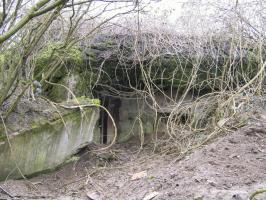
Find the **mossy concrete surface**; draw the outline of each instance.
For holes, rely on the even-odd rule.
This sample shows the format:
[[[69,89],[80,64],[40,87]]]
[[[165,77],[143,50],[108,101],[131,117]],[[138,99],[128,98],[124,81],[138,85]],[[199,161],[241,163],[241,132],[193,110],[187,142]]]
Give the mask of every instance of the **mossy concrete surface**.
[[[4,180],[7,178],[18,178],[38,173],[44,171],[53,169],[61,165],[80,149],[93,140],[93,136],[94,128],[99,116],[98,112],[98,108],[88,107],[82,112],[75,110],[63,117],[53,121],[45,123],[28,130],[14,134],[9,135],[8,139],[1,139],[0,144],[0,180]]]
[[[155,129],[156,117],[154,112],[146,106],[143,99],[122,99],[121,102],[121,106],[119,110],[120,114],[119,124],[118,127],[118,142],[124,142],[135,136],[139,136],[139,134],[145,134],[143,135],[151,134],[155,132]]]

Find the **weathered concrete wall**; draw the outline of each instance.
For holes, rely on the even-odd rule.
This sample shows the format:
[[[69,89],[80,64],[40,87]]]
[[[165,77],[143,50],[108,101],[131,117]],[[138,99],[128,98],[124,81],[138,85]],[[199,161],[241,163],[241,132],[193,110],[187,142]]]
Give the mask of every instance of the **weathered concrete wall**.
[[[155,111],[150,108],[142,97],[135,96],[131,98],[117,98],[109,97],[109,103],[111,103],[106,106],[112,116],[116,124],[117,130],[117,135],[116,142],[125,142],[133,137],[140,137],[141,134],[146,135],[152,134],[156,132],[162,132],[166,131],[166,124],[158,119],[162,116],[156,115]],[[115,135],[115,130],[111,119],[108,116],[107,125],[102,124],[96,128],[95,132],[99,133],[94,135],[97,136],[93,139],[97,142],[103,142],[101,137],[96,137],[102,135],[103,126],[107,126],[107,137],[106,142],[110,144],[113,140]],[[118,99],[120,101],[119,105],[115,105]]]
[[[60,119],[56,120],[52,122],[43,124],[29,130],[13,135],[15,134],[9,136],[9,140],[5,139],[0,139],[0,180],[3,180],[7,178],[18,178],[22,176],[21,173],[24,175],[31,175],[46,170],[54,169],[63,163],[80,148],[81,148],[93,140],[93,136],[94,128],[99,116],[97,108],[86,108],[83,114],[80,111],[76,110],[65,116],[63,116],[64,122]]]
[[[150,109],[148,108],[143,99],[136,99],[132,98],[134,99],[121,99],[121,106],[119,110],[118,140],[118,141],[122,142],[125,141],[134,136],[138,136],[142,133],[143,134],[151,134],[155,132],[156,117],[154,112]]]
[[[174,108],[177,105],[181,98],[182,92],[181,94],[176,90],[167,90],[163,93],[159,93],[159,92],[154,95],[154,99],[157,105],[156,104],[157,113],[152,108],[153,104],[152,99],[147,97],[146,101],[142,96],[135,96],[131,98],[116,98],[109,96],[109,103],[110,103],[107,107],[109,111],[112,115],[116,123],[118,133],[116,142],[124,142],[133,137],[140,137],[140,134],[146,135],[150,135],[156,133],[167,133],[167,127],[166,125],[167,121],[167,116]],[[107,138],[107,143],[109,143],[113,140],[114,134],[114,128],[112,128],[112,123],[109,117],[108,122]],[[182,102],[184,104],[193,101],[193,94],[189,92]],[[118,99],[120,102],[117,109],[115,103]],[[100,138],[96,138],[96,141],[101,142]],[[97,129],[99,133],[102,130]]]

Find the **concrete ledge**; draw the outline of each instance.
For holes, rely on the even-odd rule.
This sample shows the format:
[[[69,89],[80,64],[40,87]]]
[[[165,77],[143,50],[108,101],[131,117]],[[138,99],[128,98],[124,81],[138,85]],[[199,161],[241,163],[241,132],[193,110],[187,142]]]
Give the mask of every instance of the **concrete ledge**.
[[[45,123],[28,130],[9,135],[8,139],[1,139],[0,144],[0,180],[4,180],[7,178],[19,178],[23,175],[26,176],[53,169],[57,167],[63,163],[73,155],[78,149],[83,147],[92,141],[93,139],[94,128],[99,116],[99,112],[98,108],[92,107],[86,107],[82,113],[78,110],[73,110],[61,119]]]

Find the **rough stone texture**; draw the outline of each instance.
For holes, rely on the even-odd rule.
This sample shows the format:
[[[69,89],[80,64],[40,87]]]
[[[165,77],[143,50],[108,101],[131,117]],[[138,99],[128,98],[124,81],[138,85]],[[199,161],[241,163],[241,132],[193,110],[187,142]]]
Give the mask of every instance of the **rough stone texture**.
[[[75,74],[67,75],[63,77],[62,78],[58,83],[58,85],[54,85],[47,94],[48,98],[56,102],[68,101],[69,100],[74,99],[73,93],[75,97],[90,96],[91,96],[90,85],[91,83],[92,85],[90,74],[86,73],[77,73]]]
[[[14,133],[9,135],[8,139],[2,139],[0,145],[0,179],[3,180],[8,177],[11,178],[18,178],[24,175],[31,175],[46,170],[50,170],[62,164],[74,154],[78,149],[83,147],[93,140],[93,135],[94,127],[98,118],[98,108],[86,108],[83,113],[77,110],[72,111],[66,115],[62,116],[63,120],[59,118],[53,121],[38,125],[33,128],[20,132]]]

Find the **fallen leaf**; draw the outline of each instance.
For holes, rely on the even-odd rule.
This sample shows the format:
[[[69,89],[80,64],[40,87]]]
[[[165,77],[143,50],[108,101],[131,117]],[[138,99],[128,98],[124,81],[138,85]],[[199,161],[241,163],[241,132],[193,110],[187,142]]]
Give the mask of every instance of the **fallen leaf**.
[[[159,192],[153,192],[151,193],[146,196],[145,196],[143,200],[151,200],[152,199],[158,195],[159,195]]]
[[[142,178],[147,177],[147,171],[143,171],[136,173],[132,175],[131,180],[137,180]]]
[[[229,158],[239,158],[240,156],[236,154],[233,154],[229,155]]]
[[[89,199],[90,200],[101,200],[101,199],[100,195],[95,192],[87,192],[87,196]]]

